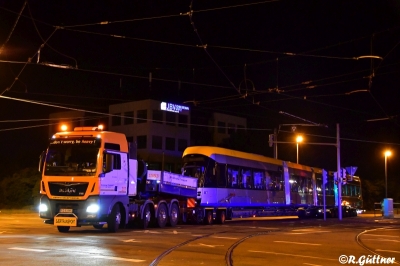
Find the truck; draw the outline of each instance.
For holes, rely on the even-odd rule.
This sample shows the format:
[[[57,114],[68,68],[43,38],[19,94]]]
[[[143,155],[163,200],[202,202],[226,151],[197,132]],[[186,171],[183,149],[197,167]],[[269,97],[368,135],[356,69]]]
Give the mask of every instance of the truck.
[[[136,159],[135,148],[122,133],[105,131],[100,127],[77,127],[72,131],[66,131],[55,133],[50,140],[48,148],[40,155],[39,169],[42,173],[40,192],[39,216],[48,224],[55,225],[60,232],[68,232],[70,228],[90,225],[97,229],[101,229],[106,226],[109,232],[115,232],[120,228],[133,225],[145,229],[151,226],[164,227],[168,225],[174,227],[180,222],[191,222],[201,224],[223,223],[234,218],[279,215],[295,215],[302,217],[312,206],[319,210],[315,216],[325,209],[323,203],[332,210],[337,209],[337,186],[343,183],[335,181],[333,175],[329,175],[326,182],[322,182],[323,169],[298,164],[254,154],[210,146],[192,146],[185,149],[182,156],[183,166],[180,174],[157,170],[148,170],[145,162]],[[343,198],[351,209],[362,207],[361,187],[359,177],[348,176],[353,181],[343,186]]]
[[[39,170],[42,174],[40,193],[39,215],[45,223],[55,225],[59,232],[68,232],[71,227],[92,226],[97,229],[101,229],[106,226],[109,232],[115,232],[120,228],[130,225],[138,225],[142,228],[146,228],[151,224],[155,224],[160,227],[177,225],[180,215],[186,207],[195,201],[197,184],[195,178],[185,177],[167,172],[164,176],[163,171],[147,170],[146,163],[136,159],[124,134],[106,131],[99,127],[77,127],[72,131],[63,131],[54,134],[50,140],[47,150],[40,155]],[[161,181],[165,184],[162,193],[158,187]]]

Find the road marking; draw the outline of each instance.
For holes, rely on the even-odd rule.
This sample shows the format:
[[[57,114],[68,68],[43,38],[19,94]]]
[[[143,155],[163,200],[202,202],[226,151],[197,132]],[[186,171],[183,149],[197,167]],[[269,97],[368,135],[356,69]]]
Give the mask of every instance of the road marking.
[[[362,235],[376,236],[390,237],[400,237],[398,236],[384,235],[368,234],[364,234]]]
[[[271,252],[265,251],[261,251],[249,250],[249,252],[260,253],[272,254],[277,255],[291,256],[296,257],[309,258],[325,260],[335,261],[339,261],[338,260],[337,258],[333,259],[319,257],[311,256],[299,255],[295,254],[283,253]]]
[[[94,258],[96,258],[112,260],[122,261],[137,262],[144,262],[145,260],[134,259],[130,259],[118,257],[107,256],[99,255],[93,255],[89,257]]]
[[[370,240],[373,241],[379,241],[394,242],[400,242],[399,240],[385,239],[362,239],[362,241]]]
[[[201,243],[199,243],[200,246],[211,247],[223,246],[225,245],[209,245]]]
[[[46,252],[51,250],[34,249],[23,248],[13,247],[14,248],[10,248],[8,249],[16,250],[25,251],[40,252]]]
[[[332,232],[330,231],[310,231],[308,232],[303,232],[295,233],[297,232],[289,233],[291,232],[287,233],[283,233],[286,234],[306,234],[317,233]]]
[[[234,240],[238,238],[230,237],[225,237],[213,236],[212,238],[226,239],[229,239]]]
[[[128,239],[126,240],[121,240],[121,241],[126,243],[129,242],[142,242],[134,239]]]
[[[319,246],[322,244],[308,243],[297,242],[283,241],[274,241],[272,242],[283,243],[295,244],[304,245],[308,245]]]
[[[144,233],[157,234],[161,234],[161,232],[148,230],[145,230]]]
[[[279,228],[265,227],[248,227],[254,229],[259,229],[272,230],[276,230]]]
[[[388,250],[387,250],[378,249],[374,251],[381,252],[387,252],[400,253],[400,251],[396,251]]]

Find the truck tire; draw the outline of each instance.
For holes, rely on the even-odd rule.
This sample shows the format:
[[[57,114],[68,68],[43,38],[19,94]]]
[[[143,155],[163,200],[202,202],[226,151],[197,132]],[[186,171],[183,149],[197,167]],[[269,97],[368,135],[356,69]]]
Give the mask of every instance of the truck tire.
[[[71,226],[57,226],[58,231],[64,233],[69,231],[70,227]]]
[[[213,212],[212,210],[208,210],[207,212],[206,210],[206,214],[204,218],[204,224],[209,225],[211,225],[213,222]]]
[[[115,204],[108,219],[107,226],[108,224],[108,231],[113,233],[117,232],[121,222],[121,216],[120,209],[118,204]]]
[[[102,229],[104,225],[102,224],[96,224],[98,225],[94,225],[92,226],[96,229]]]
[[[145,208],[144,206],[144,214],[143,218],[141,222],[142,223],[142,227],[143,229],[147,229],[150,223],[151,219],[151,213],[150,209],[149,204],[146,204]]]
[[[160,204],[158,208],[157,223],[160,228],[164,228],[166,226],[168,219],[168,213],[167,208],[165,204]]]
[[[226,219],[226,215],[225,210],[221,210],[217,211],[217,223],[220,224],[224,224]]]
[[[170,213],[169,222],[171,227],[175,227],[178,223],[179,219],[179,209],[177,205],[178,204],[172,204]]]

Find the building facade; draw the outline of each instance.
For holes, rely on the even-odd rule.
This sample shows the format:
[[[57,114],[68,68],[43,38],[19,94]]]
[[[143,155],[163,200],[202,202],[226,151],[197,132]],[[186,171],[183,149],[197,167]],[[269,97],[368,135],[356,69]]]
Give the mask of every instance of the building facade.
[[[109,107],[109,130],[123,133],[126,135],[128,142],[133,142],[136,148],[137,158],[143,160],[148,163],[149,169],[165,170],[177,173],[182,166],[182,160],[181,158],[183,150],[190,145],[190,112],[188,107],[149,99],[145,100],[111,105]]]

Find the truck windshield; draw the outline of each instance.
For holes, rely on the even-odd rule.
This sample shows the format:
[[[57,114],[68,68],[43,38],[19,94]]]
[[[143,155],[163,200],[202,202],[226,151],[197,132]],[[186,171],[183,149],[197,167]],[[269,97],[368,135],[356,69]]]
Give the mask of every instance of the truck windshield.
[[[70,139],[66,140],[52,140],[48,149],[44,166],[44,175],[49,176],[95,176],[97,167],[97,158],[99,153],[100,141],[96,139],[83,141],[78,139]]]

